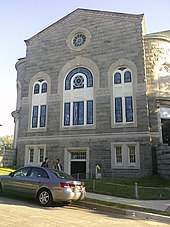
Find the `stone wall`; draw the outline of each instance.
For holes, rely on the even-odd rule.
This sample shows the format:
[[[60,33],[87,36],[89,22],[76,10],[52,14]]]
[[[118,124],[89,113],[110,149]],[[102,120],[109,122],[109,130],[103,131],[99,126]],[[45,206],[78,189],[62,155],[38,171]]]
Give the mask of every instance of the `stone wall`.
[[[9,150],[1,151],[0,149],[0,167],[8,167],[15,166],[16,164],[16,150]]]
[[[157,173],[161,176],[165,178],[170,179],[170,146],[169,146],[165,144],[163,145],[161,145],[156,148],[157,162]]]

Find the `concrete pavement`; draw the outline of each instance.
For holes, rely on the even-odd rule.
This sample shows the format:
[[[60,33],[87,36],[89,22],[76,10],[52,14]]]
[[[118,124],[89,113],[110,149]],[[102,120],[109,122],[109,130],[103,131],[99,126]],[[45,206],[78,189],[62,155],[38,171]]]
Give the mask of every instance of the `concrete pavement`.
[[[122,204],[128,205],[145,208],[153,209],[161,211],[165,211],[170,213],[170,200],[139,200],[124,198],[117,197],[105,195],[93,193],[87,193],[86,196],[88,198],[93,199],[110,202]]]
[[[92,193],[87,193],[86,197],[90,199],[94,199],[104,201],[128,205],[136,207],[140,207],[144,208],[153,209],[161,212],[162,211],[170,213],[170,200],[139,200],[123,198],[105,195]],[[87,201],[87,203],[83,205],[86,206],[92,209],[99,210],[103,210],[109,212],[125,215],[129,216],[130,218],[137,219],[141,219],[156,220],[156,221],[170,224],[170,216],[161,215],[153,213],[149,213],[135,210],[135,208],[132,210],[117,208],[115,208],[111,206],[104,206],[100,204],[88,203]]]

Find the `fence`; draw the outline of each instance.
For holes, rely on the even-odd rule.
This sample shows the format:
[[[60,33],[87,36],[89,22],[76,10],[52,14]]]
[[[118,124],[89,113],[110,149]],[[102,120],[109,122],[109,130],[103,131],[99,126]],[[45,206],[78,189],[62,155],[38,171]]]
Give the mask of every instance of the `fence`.
[[[139,186],[136,182],[134,186],[130,185],[119,184],[113,183],[109,183],[104,181],[90,180],[86,180],[86,187],[87,191],[92,192],[98,193],[111,195],[114,196],[129,198],[136,199],[170,199],[170,188],[148,187],[140,186]]]

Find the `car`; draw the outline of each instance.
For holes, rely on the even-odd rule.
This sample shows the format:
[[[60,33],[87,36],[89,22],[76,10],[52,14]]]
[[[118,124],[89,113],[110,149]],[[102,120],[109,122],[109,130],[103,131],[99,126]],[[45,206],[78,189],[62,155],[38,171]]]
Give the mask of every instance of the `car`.
[[[73,177],[62,171],[51,169],[46,167],[32,166],[27,166],[17,169],[16,171],[12,172],[8,175],[0,175],[0,194],[13,194],[19,196],[28,197],[37,199],[38,203],[43,206],[50,206],[54,202],[63,202],[68,204],[73,201],[84,200],[86,193],[85,186],[84,182],[74,179]]]

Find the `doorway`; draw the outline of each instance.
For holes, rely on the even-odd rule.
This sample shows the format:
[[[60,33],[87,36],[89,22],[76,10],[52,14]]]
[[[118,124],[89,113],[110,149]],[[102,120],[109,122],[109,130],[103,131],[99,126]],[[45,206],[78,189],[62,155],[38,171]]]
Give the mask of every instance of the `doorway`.
[[[71,174],[74,178],[79,179],[86,179],[86,161],[71,161]]]

